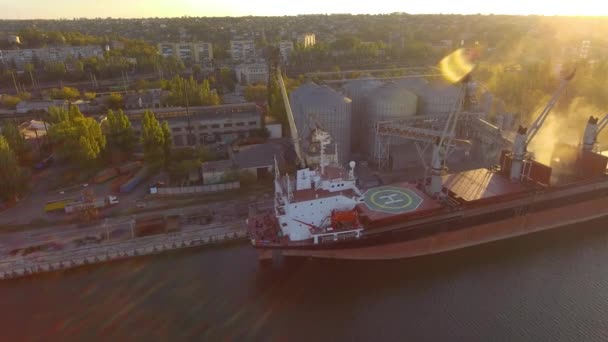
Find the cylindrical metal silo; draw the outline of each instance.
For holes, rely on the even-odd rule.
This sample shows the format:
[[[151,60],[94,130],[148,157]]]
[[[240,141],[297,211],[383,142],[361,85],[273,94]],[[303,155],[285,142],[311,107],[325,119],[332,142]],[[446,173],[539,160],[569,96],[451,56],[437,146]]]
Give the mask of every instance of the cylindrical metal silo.
[[[342,164],[349,161],[351,148],[351,127],[352,115],[351,111],[352,101],[338,92],[326,86],[320,86],[313,83],[308,83],[293,91],[291,97],[291,103],[296,125],[303,147],[308,143],[307,139],[310,135],[312,130],[320,126],[330,134],[333,142],[338,144],[338,148],[339,160]]]
[[[396,120],[416,115],[417,107],[417,96],[412,92],[399,85],[394,82],[388,82],[371,92],[367,100],[367,117],[363,119],[365,123],[366,132],[361,136],[363,140],[361,145],[364,149],[364,153],[372,160],[376,158],[377,151],[376,140],[376,126],[377,122]]]
[[[369,76],[362,76],[361,78],[348,82],[343,86],[343,90],[346,96],[352,100],[352,113],[351,136],[351,146],[354,151],[360,151],[364,148],[361,145],[362,140],[353,137],[359,137],[366,132],[364,119],[367,115],[367,98],[370,93],[383,84],[382,82]]]

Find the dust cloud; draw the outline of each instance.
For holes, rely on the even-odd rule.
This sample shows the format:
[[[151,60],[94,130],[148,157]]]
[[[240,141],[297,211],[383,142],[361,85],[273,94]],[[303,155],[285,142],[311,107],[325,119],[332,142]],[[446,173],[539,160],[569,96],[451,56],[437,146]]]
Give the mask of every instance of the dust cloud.
[[[544,164],[549,165],[557,163],[563,163],[568,164],[575,160],[564,160],[564,158],[577,158],[570,153],[563,154],[556,150],[557,145],[569,145],[576,149],[580,148],[582,138],[589,116],[600,116],[602,112],[594,106],[588,104],[584,98],[576,97],[570,104],[567,109],[563,110],[554,109],[547,118],[543,126],[528,147],[528,151],[533,153],[535,160]],[[541,105],[535,113],[539,113],[544,105]],[[528,118],[528,125],[536,118]]]

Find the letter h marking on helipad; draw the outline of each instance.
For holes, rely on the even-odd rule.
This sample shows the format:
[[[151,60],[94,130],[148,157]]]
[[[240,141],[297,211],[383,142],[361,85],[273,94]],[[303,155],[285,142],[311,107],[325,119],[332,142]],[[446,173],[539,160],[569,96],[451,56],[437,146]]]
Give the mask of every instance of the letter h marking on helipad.
[[[384,200],[386,199],[388,200],[384,202],[384,205],[387,205],[402,202],[405,200],[401,199],[395,199],[395,196],[399,196],[396,194],[392,194],[390,195],[380,196],[379,198]]]

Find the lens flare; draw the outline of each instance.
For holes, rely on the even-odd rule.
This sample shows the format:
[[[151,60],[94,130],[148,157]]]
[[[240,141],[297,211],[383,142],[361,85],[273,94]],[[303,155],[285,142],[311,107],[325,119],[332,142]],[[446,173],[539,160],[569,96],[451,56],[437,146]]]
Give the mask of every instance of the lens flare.
[[[474,60],[477,58],[476,51],[462,48],[453,52],[442,59],[439,64],[439,68],[444,78],[451,83],[455,83],[459,82],[469,74],[475,67]]]

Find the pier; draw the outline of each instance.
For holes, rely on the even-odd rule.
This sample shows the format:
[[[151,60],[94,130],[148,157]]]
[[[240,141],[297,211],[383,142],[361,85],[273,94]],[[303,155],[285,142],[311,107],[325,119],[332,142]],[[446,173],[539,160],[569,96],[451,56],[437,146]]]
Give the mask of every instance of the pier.
[[[119,241],[108,239],[102,242],[94,242],[54,251],[40,251],[24,255],[11,255],[4,254],[0,260],[0,279],[9,279],[33,275],[46,272],[65,270],[81,266],[96,264],[141,256],[157,254],[169,251],[248,239],[244,221],[233,221],[235,222],[207,225],[189,225],[181,226],[179,231],[141,237],[131,237]],[[81,236],[86,232],[80,231]],[[103,231],[108,229],[104,226]]]

